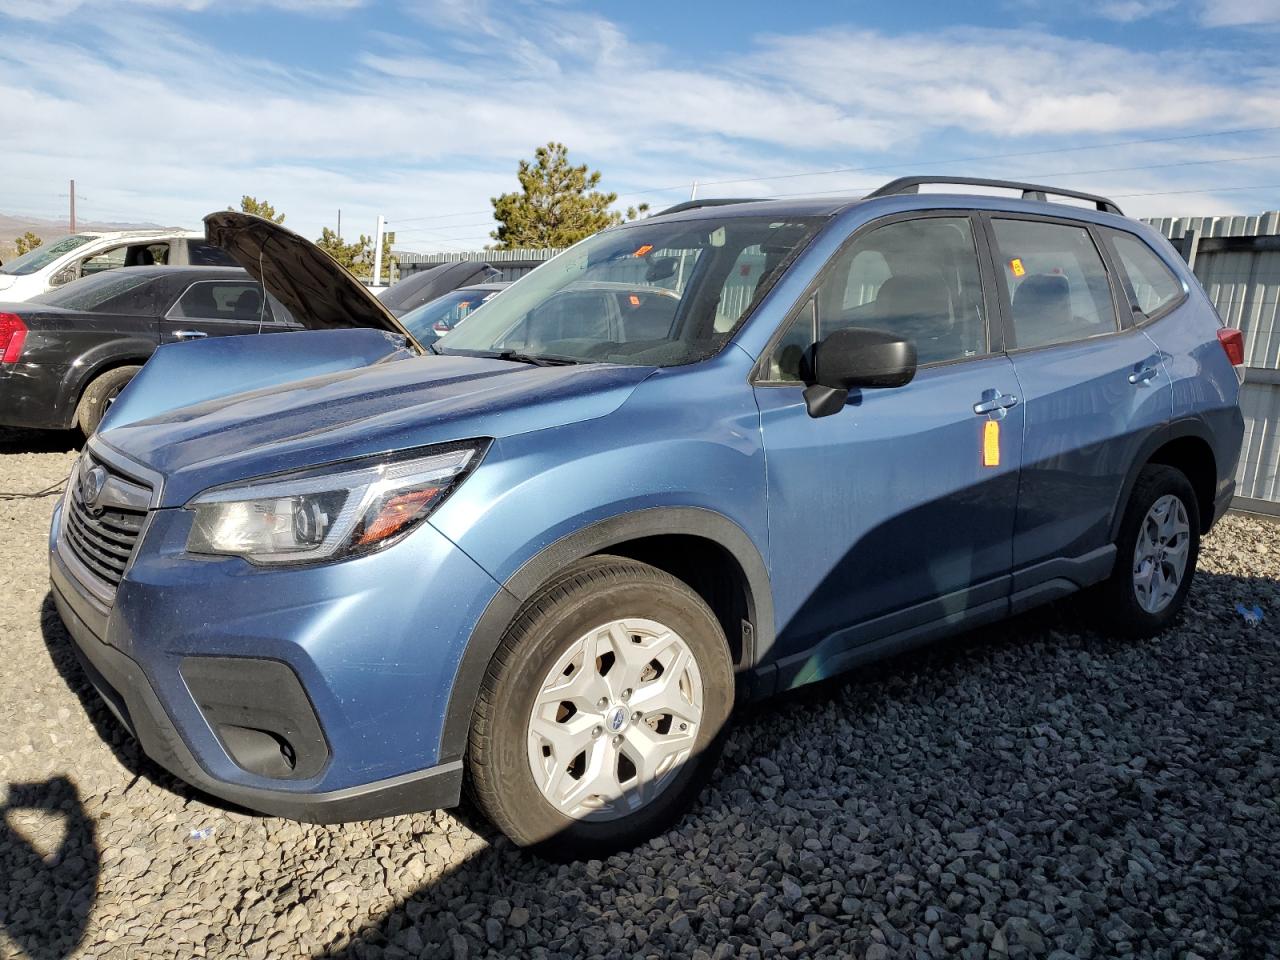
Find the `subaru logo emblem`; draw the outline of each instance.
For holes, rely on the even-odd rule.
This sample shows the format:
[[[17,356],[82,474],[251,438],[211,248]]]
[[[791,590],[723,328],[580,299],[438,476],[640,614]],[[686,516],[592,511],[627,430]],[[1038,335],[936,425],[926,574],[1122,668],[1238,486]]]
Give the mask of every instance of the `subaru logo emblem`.
[[[610,731],[616,733],[622,729],[626,721],[626,714],[624,708],[619,706],[612,709],[605,718]]]
[[[108,478],[107,472],[100,466],[96,465],[86,471],[82,471],[79,483],[79,490],[81,502],[88,508],[92,510],[100,509],[98,502]]]

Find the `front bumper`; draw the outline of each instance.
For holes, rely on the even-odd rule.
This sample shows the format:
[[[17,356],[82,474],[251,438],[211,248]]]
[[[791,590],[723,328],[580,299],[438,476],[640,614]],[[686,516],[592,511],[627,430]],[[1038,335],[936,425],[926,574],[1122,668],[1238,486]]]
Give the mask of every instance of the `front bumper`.
[[[313,822],[360,820],[457,804],[463,760],[440,752],[444,719],[458,663],[477,619],[499,586],[428,523],[391,549],[354,561],[307,569],[261,569],[236,559],[202,561],[180,556],[190,518],[179,510],[156,511],[111,606],[107,608],[78,581],[57,547],[61,511],[56,512],[49,547],[52,597],[93,686],[150,758],[180,778],[221,799],[264,813]],[[191,664],[284,664],[321,732],[323,763],[301,780],[264,776],[239,764],[214,715],[193,684]]]

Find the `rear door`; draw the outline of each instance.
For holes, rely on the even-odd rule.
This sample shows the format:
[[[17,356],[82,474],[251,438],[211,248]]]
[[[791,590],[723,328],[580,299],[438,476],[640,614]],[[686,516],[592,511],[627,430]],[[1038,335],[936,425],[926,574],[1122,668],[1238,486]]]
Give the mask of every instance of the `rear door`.
[[[1007,609],[1023,413],[1011,362],[1002,352],[999,327],[990,328],[995,280],[980,269],[981,234],[966,212],[949,212],[883,219],[859,231],[824,269],[813,291],[763,357],[754,381],[767,462],[770,570],[779,622],[780,683],[784,686],[825,677],[849,665],[858,647],[872,642],[1002,615]],[[847,406],[832,415],[813,419],[807,413],[799,371],[806,349],[835,330],[853,326],[880,328],[914,340],[921,365],[913,381],[901,388],[852,390]]]
[[[161,340],[166,343],[217,336],[256,334],[261,330],[274,329],[271,309],[264,301],[261,285],[250,279],[211,279],[192,282],[180,295],[161,323]]]
[[[1130,309],[1103,256],[1098,228],[1078,221],[1001,213],[984,216],[996,267],[1006,341],[1025,407],[1025,434],[1013,548],[1015,602],[1053,595],[1105,578],[1115,561],[1110,528],[1130,467],[1149,438],[1168,424],[1171,411],[1171,385],[1155,343],[1133,325]]]

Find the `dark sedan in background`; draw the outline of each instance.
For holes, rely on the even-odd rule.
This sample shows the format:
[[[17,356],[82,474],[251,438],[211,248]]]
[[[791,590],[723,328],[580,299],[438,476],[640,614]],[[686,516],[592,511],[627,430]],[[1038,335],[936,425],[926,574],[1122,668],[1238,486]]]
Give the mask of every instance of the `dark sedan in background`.
[[[308,240],[269,220],[226,210],[205,217],[207,242],[241,267],[126,267],[80,279],[22,303],[0,302],[0,425],[48,429],[80,428],[86,435],[92,434],[115,399],[152,354],[189,340],[303,330],[375,329],[401,345],[420,346],[406,327],[346,269]],[[245,341],[243,351],[234,351],[248,367],[256,364],[254,341]]]
[[[87,435],[93,432],[106,409],[150,355],[163,343],[217,336],[261,333],[302,328],[279,303],[264,295],[262,285],[239,267],[149,267],[122,268],[87,277],[22,303],[0,303],[0,425],[60,429],[79,427]]]

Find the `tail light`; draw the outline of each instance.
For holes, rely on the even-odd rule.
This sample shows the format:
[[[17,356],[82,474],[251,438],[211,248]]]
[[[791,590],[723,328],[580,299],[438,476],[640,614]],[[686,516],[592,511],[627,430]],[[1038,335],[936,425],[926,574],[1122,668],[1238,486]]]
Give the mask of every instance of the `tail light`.
[[[28,329],[20,316],[10,313],[0,313],[0,363],[7,364],[13,364],[17,362],[22,351]]]
[[[1237,368],[1238,373],[1245,363],[1244,340],[1242,332],[1238,329],[1224,327],[1217,330],[1217,337],[1231,364]]]

